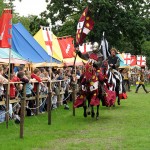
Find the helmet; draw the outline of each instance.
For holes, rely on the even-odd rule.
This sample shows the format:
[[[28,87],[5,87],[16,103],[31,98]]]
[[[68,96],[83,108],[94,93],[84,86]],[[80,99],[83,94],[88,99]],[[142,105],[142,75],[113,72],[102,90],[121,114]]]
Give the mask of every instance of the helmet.
[[[96,42],[94,42],[92,46],[92,47],[93,50],[97,50],[99,46],[100,45]]]

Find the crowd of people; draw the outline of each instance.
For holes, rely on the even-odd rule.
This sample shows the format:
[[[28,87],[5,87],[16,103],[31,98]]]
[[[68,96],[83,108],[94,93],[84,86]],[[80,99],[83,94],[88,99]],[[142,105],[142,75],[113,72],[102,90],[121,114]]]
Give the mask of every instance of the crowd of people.
[[[27,116],[31,116],[35,114],[36,101],[34,100],[29,100],[27,99],[36,95],[37,88],[37,84],[34,83],[38,82],[39,84],[39,94],[41,95],[45,95],[45,97],[40,100],[40,105],[39,109],[40,113],[44,113],[47,109],[47,103],[48,89],[46,80],[47,81],[56,81],[51,84],[52,95],[51,99],[52,105],[51,109],[56,109],[58,105],[58,96],[60,92],[64,92],[61,95],[61,105],[64,105],[64,110],[69,110],[68,102],[68,98],[71,102],[72,98],[69,92],[71,81],[74,80],[79,77],[81,73],[80,69],[77,69],[76,74],[77,74],[75,77],[75,73],[72,72],[72,68],[70,67],[66,67],[57,69],[51,68],[35,68],[32,72],[27,70],[24,65],[20,65],[20,66],[14,68],[14,69],[10,75],[10,100],[15,99],[22,98],[23,94],[23,86],[20,82],[20,81],[26,83],[26,98],[27,96],[26,105],[26,112]],[[0,66],[0,101],[3,101],[6,97],[5,92],[6,94],[5,84],[8,84],[8,69],[9,71],[8,65],[4,65]],[[14,104],[10,104],[10,116],[12,119],[15,115],[20,116],[20,105],[15,105],[15,102]],[[5,106],[1,104],[0,109],[0,110],[4,112],[5,110]],[[61,79],[61,87],[59,84],[58,80],[60,81]],[[15,84],[11,83],[13,82],[17,82]],[[15,106],[16,106],[13,110],[12,108]]]

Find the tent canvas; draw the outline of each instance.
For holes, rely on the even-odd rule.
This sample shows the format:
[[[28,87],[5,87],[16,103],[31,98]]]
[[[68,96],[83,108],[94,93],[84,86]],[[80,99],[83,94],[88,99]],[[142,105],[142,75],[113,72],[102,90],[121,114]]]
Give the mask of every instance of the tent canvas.
[[[52,43],[53,57],[59,60],[64,63],[64,64],[68,66],[72,66],[74,63],[74,57],[72,58],[66,58],[64,59],[62,55],[61,49],[58,42],[57,38],[53,33],[52,38]],[[34,37],[37,42],[43,47],[43,48],[47,53],[47,51],[44,39],[42,33],[42,29],[40,29],[35,35]],[[75,65],[83,65],[83,62],[87,62],[83,60],[78,56],[77,56]]]
[[[118,58],[119,56],[120,62],[120,68],[126,68],[130,67],[130,66],[124,63],[124,60],[121,54],[117,54]]]
[[[21,56],[11,49],[11,55],[10,60],[11,63],[20,64],[26,64],[30,62],[27,61]],[[0,62],[8,63],[9,61],[9,51],[10,49],[8,48],[0,48]]]
[[[14,50],[24,58],[29,61],[33,63],[50,62],[56,63],[60,63],[60,61],[54,58],[51,58],[46,52],[38,43],[32,36],[25,28],[21,23],[16,23],[18,24],[13,24],[12,29],[12,46],[13,50]]]

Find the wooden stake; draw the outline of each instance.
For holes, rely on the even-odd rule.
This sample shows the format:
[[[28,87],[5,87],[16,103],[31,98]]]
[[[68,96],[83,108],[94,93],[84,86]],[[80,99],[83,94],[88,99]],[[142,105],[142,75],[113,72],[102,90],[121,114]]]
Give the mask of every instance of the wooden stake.
[[[21,101],[21,110],[20,123],[20,138],[22,139],[24,136],[24,124],[25,110],[25,105],[26,91],[26,85],[27,84],[23,83],[23,95]]]

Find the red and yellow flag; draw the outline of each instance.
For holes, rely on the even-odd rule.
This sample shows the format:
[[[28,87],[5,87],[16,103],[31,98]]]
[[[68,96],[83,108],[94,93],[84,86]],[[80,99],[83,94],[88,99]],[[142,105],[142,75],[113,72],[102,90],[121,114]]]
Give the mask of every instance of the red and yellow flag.
[[[94,26],[94,22],[90,16],[90,13],[88,7],[87,7],[82,14],[78,22],[76,36],[76,44],[81,45],[82,45],[85,38],[88,33],[92,30]]]

